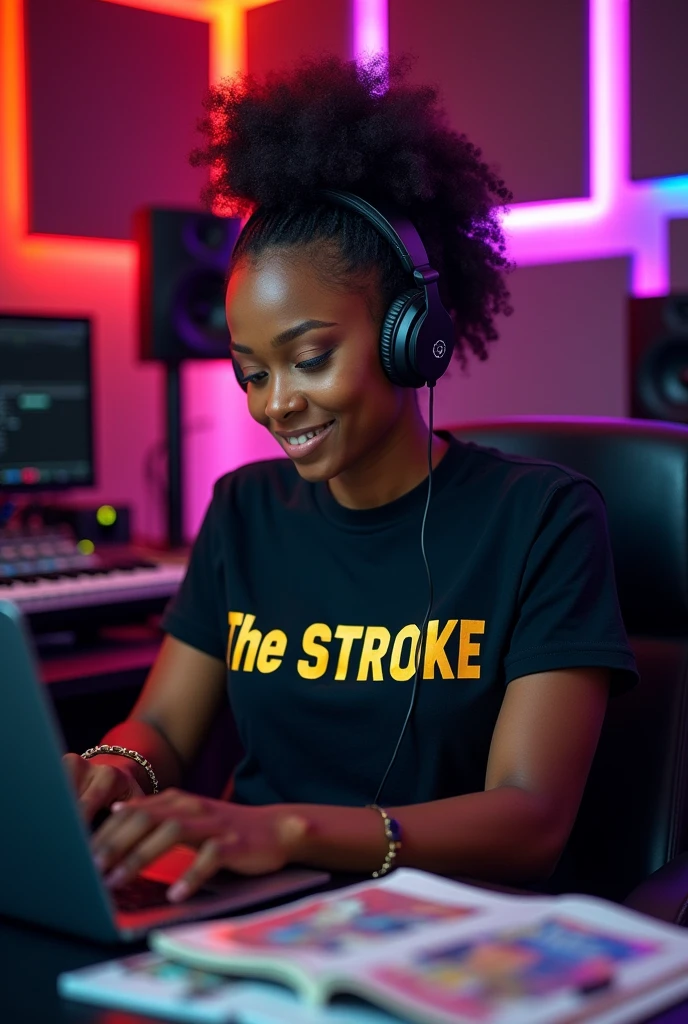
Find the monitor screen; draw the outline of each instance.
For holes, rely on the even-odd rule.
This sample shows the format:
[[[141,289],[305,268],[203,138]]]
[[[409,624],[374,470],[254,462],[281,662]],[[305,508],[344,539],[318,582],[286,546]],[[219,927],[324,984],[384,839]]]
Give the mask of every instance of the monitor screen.
[[[0,491],[37,491],[93,484],[92,399],[91,395],[90,320],[83,318],[32,316],[0,313]]]

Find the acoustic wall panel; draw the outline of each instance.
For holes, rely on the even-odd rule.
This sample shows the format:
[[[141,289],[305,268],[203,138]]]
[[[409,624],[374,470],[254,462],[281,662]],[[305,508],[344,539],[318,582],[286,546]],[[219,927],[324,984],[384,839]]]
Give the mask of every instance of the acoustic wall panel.
[[[389,0],[390,52],[415,55],[413,79],[439,85],[453,126],[482,148],[489,163],[498,165],[517,202],[584,196],[588,194],[588,121],[587,3],[583,0],[492,0],[488,3],[451,2],[444,0]]]
[[[584,415],[621,416],[629,414],[626,387],[626,314],[630,263],[624,258],[524,267],[516,270],[509,278],[515,314],[498,320],[499,340],[490,344],[488,361],[481,363],[471,357],[465,375],[456,364],[437,384],[435,400],[438,424],[510,415]]]
[[[26,0],[27,95],[30,231],[61,235],[131,238],[131,212],[140,205],[197,205],[206,171],[190,168],[187,156],[198,140],[195,129],[208,79],[209,27],[205,22],[94,0]]]
[[[686,42],[688,38],[688,0],[630,0],[631,48],[631,177],[635,179],[664,177],[688,173],[688,60],[686,54]]]
[[[670,270],[670,292],[688,292],[688,219],[669,221],[669,248]]]

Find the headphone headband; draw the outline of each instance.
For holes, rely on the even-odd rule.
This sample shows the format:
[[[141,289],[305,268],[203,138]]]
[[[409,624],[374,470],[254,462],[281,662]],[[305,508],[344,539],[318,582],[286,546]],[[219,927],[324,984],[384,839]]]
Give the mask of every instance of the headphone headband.
[[[390,244],[406,269],[412,274],[416,268],[428,266],[428,256],[419,234],[406,217],[395,209],[391,204],[382,202],[374,206],[366,200],[351,193],[338,190],[323,189],[320,194],[335,203],[358,213],[371,223]]]

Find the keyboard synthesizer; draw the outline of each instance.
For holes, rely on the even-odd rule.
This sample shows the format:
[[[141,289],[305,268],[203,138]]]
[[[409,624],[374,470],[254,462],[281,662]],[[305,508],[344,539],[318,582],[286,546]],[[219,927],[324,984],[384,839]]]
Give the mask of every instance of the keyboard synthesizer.
[[[71,538],[59,535],[0,537],[0,598],[10,600],[18,605],[34,630],[66,629],[140,621],[151,615],[160,613],[178,588],[186,569],[183,558],[171,560],[144,555],[131,548],[108,548],[85,552],[81,551]]]

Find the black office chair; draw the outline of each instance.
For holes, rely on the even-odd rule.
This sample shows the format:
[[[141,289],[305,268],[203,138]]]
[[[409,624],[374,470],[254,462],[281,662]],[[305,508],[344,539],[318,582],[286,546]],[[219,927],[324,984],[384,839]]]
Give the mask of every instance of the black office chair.
[[[653,421],[559,417],[516,418],[454,426],[450,432],[462,440],[569,466],[591,478],[605,497],[621,608],[641,675],[641,684],[632,691],[610,701],[601,740],[569,846],[574,872],[574,889],[620,901],[666,920],[688,923],[688,427]]]

